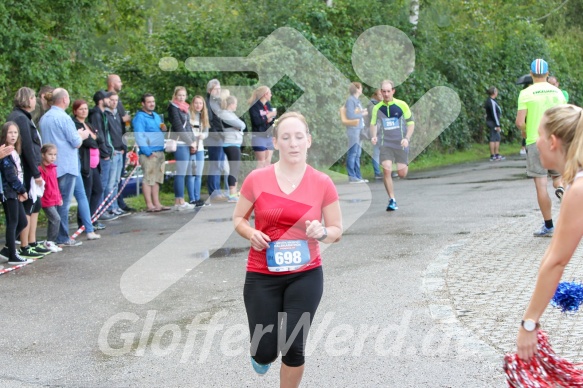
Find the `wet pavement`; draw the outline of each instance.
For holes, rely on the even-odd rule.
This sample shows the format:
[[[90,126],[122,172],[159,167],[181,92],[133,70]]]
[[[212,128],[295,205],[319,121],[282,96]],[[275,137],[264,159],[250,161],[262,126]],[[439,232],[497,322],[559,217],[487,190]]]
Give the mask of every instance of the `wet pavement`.
[[[362,185],[338,184],[345,229],[342,241],[323,250],[325,292],[313,324],[307,350],[303,387],[503,387],[502,355],[514,349],[514,337],[533,286],[540,259],[550,239],[531,237],[541,222],[533,183],[524,176],[524,159],[510,158],[506,161],[469,164],[410,174],[410,179],[395,181],[399,211],[386,213],[387,196],[380,181]],[[233,232],[230,217],[234,204],[220,203],[192,212],[140,213],[109,222],[100,241],[84,241],[82,246],[65,250],[0,277],[2,333],[0,337],[0,387],[277,387],[280,361],[262,378],[254,373],[248,359],[248,332],[242,294],[248,243]],[[579,362],[583,358],[578,321],[577,315],[565,315],[550,307],[541,320],[557,353]],[[583,279],[579,250],[566,271],[565,280]],[[553,198],[555,220],[560,204]]]

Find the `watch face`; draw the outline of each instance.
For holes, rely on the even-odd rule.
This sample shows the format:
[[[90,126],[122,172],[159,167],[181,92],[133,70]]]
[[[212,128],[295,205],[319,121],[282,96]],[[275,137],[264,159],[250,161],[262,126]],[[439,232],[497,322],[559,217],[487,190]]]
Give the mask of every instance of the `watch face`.
[[[536,324],[534,321],[530,320],[525,320],[523,323],[523,328],[528,331],[530,332],[535,330],[536,326]]]

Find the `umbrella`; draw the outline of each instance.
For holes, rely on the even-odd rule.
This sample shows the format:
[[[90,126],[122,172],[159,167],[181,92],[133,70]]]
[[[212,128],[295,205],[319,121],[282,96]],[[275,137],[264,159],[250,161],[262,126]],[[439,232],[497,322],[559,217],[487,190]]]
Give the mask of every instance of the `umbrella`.
[[[518,78],[516,82],[517,85],[528,85],[533,84],[532,76],[529,73]]]

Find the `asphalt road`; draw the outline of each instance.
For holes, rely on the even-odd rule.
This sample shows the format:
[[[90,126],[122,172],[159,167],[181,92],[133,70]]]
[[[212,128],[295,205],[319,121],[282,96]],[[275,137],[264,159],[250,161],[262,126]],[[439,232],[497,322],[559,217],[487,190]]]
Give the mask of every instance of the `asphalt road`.
[[[323,251],[325,291],[311,330],[303,387],[503,387],[502,355],[513,350],[513,336],[538,264],[548,239],[534,239],[531,233],[540,225],[533,182],[525,178],[523,158],[499,162],[476,163],[413,174],[395,183],[399,211],[385,212],[387,200],[382,183],[372,182],[366,185],[338,184],[346,231],[342,240]],[[263,378],[255,374],[249,362],[247,325],[242,296],[248,242],[233,233],[230,219],[233,204],[214,204],[197,212],[138,213],[109,223],[100,241],[84,241],[81,247],[70,248],[0,277],[0,319],[3,328],[0,337],[0,387],[278,387],[279,360]],[[516,268],[505,269],[519,254],[530,258],[528,278]],[[521,279],[520,295],[514,295],[512,284]],[[500,327],[501,316],[511,317]]]

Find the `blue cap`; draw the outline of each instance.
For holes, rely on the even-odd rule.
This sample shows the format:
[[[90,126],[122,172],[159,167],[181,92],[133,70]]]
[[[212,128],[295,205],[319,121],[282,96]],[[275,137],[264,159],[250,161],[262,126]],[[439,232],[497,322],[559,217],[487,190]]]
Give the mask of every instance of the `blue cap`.
[[[535,75],[543,75],[548,73],[548,63],[543,59],[538,58],[540,59],[535,59],[531,64],[531,72]]]

